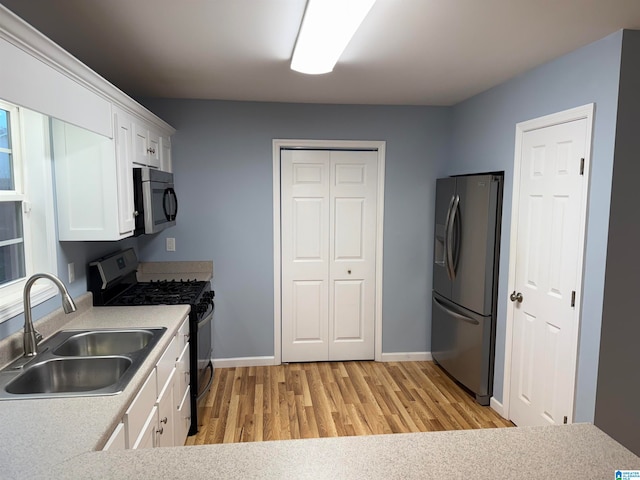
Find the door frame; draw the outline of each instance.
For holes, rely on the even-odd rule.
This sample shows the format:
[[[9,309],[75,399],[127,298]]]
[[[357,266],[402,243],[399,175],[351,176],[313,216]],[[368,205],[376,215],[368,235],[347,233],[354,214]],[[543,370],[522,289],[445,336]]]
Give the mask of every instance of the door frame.
[[[585,189],[580,208],[580,229],[579,236],[582,240],[578,246],[578,258],[577,269],[579,273],[576,288],[576,298],[574,314],[574,320],[576,324],[572,341],[575,348],[571,353],[571,366],[573,373],[570,391],[570,407],[567,423],[573,423],[575,408],[575,393],[577,377],[577,365],[579,341],[582,313],[582,298],[584,282],[584,268],[586,236],[586,228],[590,182],[590,174],[594,103],[578,107],[522,122],[516,124],[511,221],[509,252],[508,293],[516,289],[515,280],[518,215],[519,207],[520,179],[522,155],[522,142],[524,134],[530,131],[583,119],[587,119],[584,174],[586,181]],[[505,348],[503,387],[503,402],[501,410],[492,400],[492,406],[501,413],[504,418],[509,419],[511,380],[511,367],[513,352],[513,329],[514,305],[507,296],[505,297],[506,311]]]
[[[281,167],[280,152],[282,148],[320,149],[335,150],[377,150],[378,166],[376,229],[375,287],[376,297],[374,309],[375,313],[374,331],[375,361],[381,361],[382,353],[382,316],[383,242],[385,159],[386,141],[319,140],[299,139],[273,139],[273,206],[274,264],[274,365],[281,365],[282,351],[282,296],[281,281],[282,277],[281,244]]]

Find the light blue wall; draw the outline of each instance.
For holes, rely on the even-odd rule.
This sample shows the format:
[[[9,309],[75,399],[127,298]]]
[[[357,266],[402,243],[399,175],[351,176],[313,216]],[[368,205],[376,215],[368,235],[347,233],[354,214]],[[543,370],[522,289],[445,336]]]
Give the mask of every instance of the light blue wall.
[[[516,78],[460,104],[453,108],[452,146],[450,160],[445,173],[452,174],[492,170],[505,170],[504,204],[502,228],[498,317],[496,348],[494,396],[502,402],[503,394],[505,328],[508,291],[508,266],[514,148],[516,123],[589,103],[596,103],[593,139],[584,283],[578,366],[575,421],[593,421],[604,280],[615,131],[622,32],[618,32]]]
[[[177,226],[160,234],[158,238],[142,238],[139,243],[141,257],[148,261],[213,259],[215,265],[216,315],[214,326],[214,358],[273,356],[273,292],[273,249],[272,140],[276,138],[382,140],[387,142],[386,163],[384,253],[383,352],[429,351],[430,337],[427,320],[430,316],[432,225],[435,180],[447,155],[450,109],[434,107],[351,106],[148,99],[141,102],[178,130],[172,140],[176,188],[180,202]],[[177,252],[170,253],[163,251],[166,236],[176,237]]]

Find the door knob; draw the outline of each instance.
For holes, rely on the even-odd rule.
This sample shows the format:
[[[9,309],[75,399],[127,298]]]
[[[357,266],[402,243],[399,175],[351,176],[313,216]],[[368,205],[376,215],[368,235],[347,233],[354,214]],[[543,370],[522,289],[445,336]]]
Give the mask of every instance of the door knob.
[[[516,302],[520,303],[523,301],[523,297],[521,293],[520,292],[516,293],[515,289],[510,295],[510,299],[512,302]]]

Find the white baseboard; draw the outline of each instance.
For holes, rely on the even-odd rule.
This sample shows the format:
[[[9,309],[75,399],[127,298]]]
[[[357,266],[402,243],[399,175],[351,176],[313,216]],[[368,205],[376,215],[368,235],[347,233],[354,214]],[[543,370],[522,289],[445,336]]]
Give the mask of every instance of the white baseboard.
[[[265,356],[263,357],[241,357],[233,358],[211,359],[215,368],[228,368],[239,367],[262,366],[270,366],[275,364],[275,356]]]
[[[497,401],[495,397],[491,397],[490,402],[490,408],[492,408],[497,413],[501,416],[506,419],[505,415],[504,414],[504,408],[502,403],[498,401]]]
[[[431,352],[399,352],[397,353],[382,353],[381,358],[381,362],[391,362],[414,361],[432,361],[432,357]]]

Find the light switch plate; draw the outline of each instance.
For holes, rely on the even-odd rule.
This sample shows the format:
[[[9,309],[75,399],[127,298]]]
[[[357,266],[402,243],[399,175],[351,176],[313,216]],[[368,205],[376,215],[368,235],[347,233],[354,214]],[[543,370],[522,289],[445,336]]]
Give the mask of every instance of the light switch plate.
[[[166,238],[166,251],[176,251],[175,238],[171,237],[167,237],[169,238]]]

